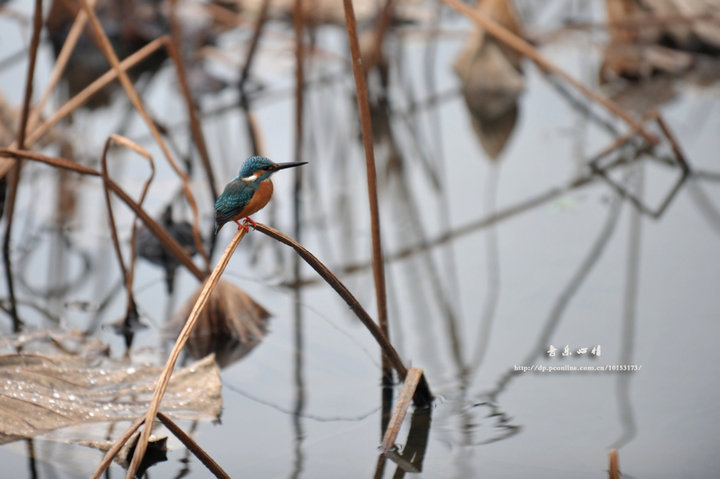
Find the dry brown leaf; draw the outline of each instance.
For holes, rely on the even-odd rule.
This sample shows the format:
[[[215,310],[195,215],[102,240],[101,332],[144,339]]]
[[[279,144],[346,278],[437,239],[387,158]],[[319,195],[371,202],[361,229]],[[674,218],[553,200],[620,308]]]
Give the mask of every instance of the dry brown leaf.
[[[668,38],[679,49],[696,50],[705,48],[720,49],[720,26],[717,21],[717,17],[720,13],[720,4],[714,0],[606,0],[606,7],[609,23],[622,23],[631,20],[637,21],[638,25],[611,29],[611,39],[613,43],[618,42],[623,43],[634,42],[648,44],[661,42]],[[653,19],[668,19],[676,21],[653,22]]]
[[[101,362],[70,355],[56,356],[11,354],[0,356],[0,444],[23,438],[30,438],[57,429],[82,423],[107,421],[134,420],[145,412],[154,390],[156,380],[163,368],[159,366],[131,365],[105,360]],[[162,409],[169,415],[185,419],[217,418],[221,411],[221,384],[218,366],[213,356],[209,356],[173,374]]]
[[[187,352],[194,358],[201,357],[214,352],[219,365],[223,367],[241,358],[251,351],[262,339],[267,330],[267,319],[271,314],[242,290],[228,281],[220,280],[210,296],[206,305],[201,312],[197,322],[185,347]],[[188,299],[182,308],[164,329],[175,338],[185,323],[201,291],[202,286]]]
[[[720,3],[712,0],[606,0],[606,9],[609,23],[619,24],[610,30],[610,42],[604,52],[600,75],[601,81],[608,82],[620,77],[635,80],[644,80],[655,74],[681,75],[695,66],[695,57],[685,52],[720,52],[720,24],[716,21],[720,13]],[[659,19],[667,20],[662,22],[655,21]]]

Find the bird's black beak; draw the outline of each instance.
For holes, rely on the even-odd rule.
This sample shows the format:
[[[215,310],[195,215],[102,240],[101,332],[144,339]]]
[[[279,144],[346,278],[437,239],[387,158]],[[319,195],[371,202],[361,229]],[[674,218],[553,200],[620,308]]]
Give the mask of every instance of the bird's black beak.
[[[282,163],[276,164],[274,169],[277,171],[278,170],[294,167],[300,166],[309,163],[307,162],[285,162],[287,163]]]

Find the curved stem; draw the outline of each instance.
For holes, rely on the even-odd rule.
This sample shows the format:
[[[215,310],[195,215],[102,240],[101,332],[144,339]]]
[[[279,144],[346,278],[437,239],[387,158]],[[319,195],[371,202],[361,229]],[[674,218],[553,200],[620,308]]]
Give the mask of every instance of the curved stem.
[[[121,136],[112,134],[106,141],[101,161],[105,198],[113,243],[121,270],[125,281],[126,295],[125,335],[128,349],[132,340],[132,329],[130,324],[131,318],[136,317],[137,313],[132,289],[136,254],[135,241],[138,228],[137,219],[133,218],[130,242],[130,254],[129,263],[126,267],[121,250],[112,205],[108,183],[110,179],[107,164],[107,155],[112,144],[118,144],[131,149],[143,157],[149,162],[151,171],[145,182],[137,205],[141,208],[155,173],[155,166],[151,155],[146,150],[130,140]]]
[[[129,207],[135,212],[140,219],[156,237],[180,263],[184,265],[198,280],[202,281],[206,276],[193,262],[189,255],[171,235],[160,225],[115,182],[108,178],[106,182],[108,187]],[[102,173],[92,168],[74,162],[64,158],[52,157],[25,150],[0,149],[0,158],[27,159],[47,164],[52,166],[69,170],[82,174],[90,176],[103,177]]]
[[[266,225],[257,222],[255,229],[291,247],[338,293],[369,331],[378,343],[389,363],[397,372],[403,381],[407,374],[407,370],[395,349],[376,323],[347,288],[320,260],[293,239]],[[423,378],[414,399],[417,405],[427,405],[432,399],[432,395],[427,384]]]

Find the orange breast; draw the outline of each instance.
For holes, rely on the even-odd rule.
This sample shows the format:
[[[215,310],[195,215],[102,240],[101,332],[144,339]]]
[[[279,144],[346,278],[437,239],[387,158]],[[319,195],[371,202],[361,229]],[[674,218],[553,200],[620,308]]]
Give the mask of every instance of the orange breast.
[[[268,179],[261,182],[257,190],[248,203],[234,218],[234,221],[251,215],[263,208],[268,203],[272,196],[273,192],[273,185],[270,179]]]

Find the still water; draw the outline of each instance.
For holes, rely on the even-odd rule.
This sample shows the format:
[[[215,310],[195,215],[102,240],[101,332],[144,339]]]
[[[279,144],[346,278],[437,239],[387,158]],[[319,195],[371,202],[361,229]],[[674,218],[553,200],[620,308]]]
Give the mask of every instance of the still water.
[[[448,33],[430,41],[424,29],[404,29],[391,40],[389,114],[374,117],[379,196],[386,269],[391,340],[408,366],[422,368],[436,399],[431,408],[407,419],[398,437],[399,452],[416,451],[396,463],[379,455],[381,424],[380,354],[372,339],[336,294],[303,263],[295,273],[293,252],[255,231],[245,237],[224,275],[272,313],[265,338],[252,352],[222,368],[223,409],[219,422],[180,423],[234,477],[476,477],[607,477],[609,449],[618,448],[622,473],[635,478],[719,477],[718,447],[720,371],[717,361],[720,209],[717,156],[720,147],[718,86],[698,86],[681,78],[674,83],[675,97],[658,106],[693,171],[671,196],[682,170],[645,156],[611,170],[606,179],[592,174],[587,163],[629,128],[526,61],[523,88],[507,144],[492,148],[472,122],[453,65],[473,27],[467,20],[450,16],[442,22]],[[305,101],[300,227],[294,225],[293,174],[276,174],[274,201],[254,218],[296,237],[338,275],[373,316],[375,310],[366,179],[352,76],[347,63],[346,32],[333,26],[315,31],[321,54],[307,62]],[[109,325],[124,314],[124,295],[117,293],[102,310],[98,306],[121,279],[108,231],[100,181],[82,179],[77,184],[77,211],[62,233],[69,243],[60,280],[89,275],[61,298],[34,298],[61,321],[53,326],[32,308],[20,308],[31,327],[96,328],[94,335],[110,343],[112,357],[122,358],[124,344]],[[251,106],[268,156],[278,162],[294,160],[293,55],[286,24],[271,21],[253,81],[265,85]],[[32,165],[19,194],[14,249],[26,278],[19,297],[30,298],[33,285],[47,285],[57,234],[53,229],[58,179],[47,167]],[[66,129],[78,156],[97,163],[105,139],[118,125],[155,155],[157,170],[145,207],[157,217],[180,187],[139,119],[127,111],[120,93],[108,107],[77,113]],[[138,260],[134,288],[143,324],[133,343],[137,361],[163,362],[162,325],[198,287],[197,279],[180,268],[173,295],[167,295],[163,270]],[[62,431],[33,440],[35,463],[30,466],[26,441],[0,446],[3,477],[88,477],[102,456],[93,449],[61,443]],[[218,184],[232,178],[250,151],[243,114],[233,88],[202,98],[203,125]],[[185,152],[190,138],[174,72],[168,66],[144,83],[143,97],[152,112],[171,129],[176,147]],[[601,37],[577,33],[543,46],[542,53],[572,75],[596,89]],[[171,435],[167,461],[150,469],[149,477],[208,477],[208,471]],[[146,164],[129,156],[113,175],[137,196],[147,173]],[[210,228],[213,199],[198,165],[191,181],[205,233]],[[24,65],[0,71],[1,90],[7,100],[20,105]],[[50,47],[40,49],[38,91],[52,65]],[[118,206],[115,213],[127,247],[132,215]],[[230,31],[222,39],[228,52],[247,37]],[[220,232],[214,259],[231,238],[232,226]],[[79,251],[89,258],[90,271],[72,254]],[[621,148],[607,161],[634,154]],[[667,207],[656,218],[647,211],[657,211],[669,196]],[[666,144],[656,156],[673,158]],[[22,245],[34,238],[33,255]],[[10,335],[10,320],[3,322],[3,334]],[[124,476],[115,465],[109,477]]]

